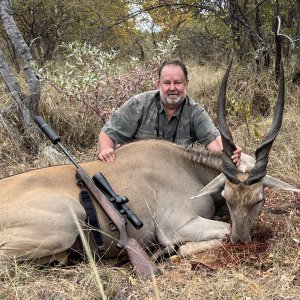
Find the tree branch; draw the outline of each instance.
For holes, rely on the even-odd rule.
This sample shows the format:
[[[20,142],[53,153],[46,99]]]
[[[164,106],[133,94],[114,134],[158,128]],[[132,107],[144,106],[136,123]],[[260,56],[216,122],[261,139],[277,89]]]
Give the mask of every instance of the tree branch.
[[[0,5],[0,13],[4,28],[15,50],[22,69],[24,72],[27,80],[29,92],[28,95],[23,94],[20,87],[17,82],[17,81],[5,60],[3,53],[0,51],[0,69],[1,77],[4,81],[11,94],[13,99],[17,104],[21,113],[22,123],[27,140],[27,144],[30,148],[35,149],[37,148],[37,130],[32,118],[32,115],[37,114],[38,106],[40,98],[40,82],[30,68],[30,62],[32,58],[29,47],[25,42],[20,32],[15,23],[12,12],[9,0],[1,0]]]
[[[262,0],[258,2],[252,9],[248,11],[246,15],[248,16],[251,12],[255,10],[261,5],[265,2],[267,1],[271,1],[269,0]]]
[[[148,7],[139,9],[123,17],[114,23],[108,26],[100,28],[102,32],[111,29],[111,28],[121,24],[122,23],[133,18],[137,17],[138,15],[165,7],[184,8],[195,8],[205,10],[212,12],[216,14],[216,10],[208,6],[198,4],[180,3],[160,3],[162,4],[152,5]]]
[[[30,67],[30,62],[32,58],[29,47],[25,42],[20,32],[15,23],[9,1],[7,0],[2,0],[0,6],[0,11],[3,24],[8,36],[17,52],[19,61],[24,72],[26,76],[29,87],[29,96],[24,100],[27,107],[32,109],[35,113],[37,112],[38,104],[40,97],[40,82],[33,73]]]
[[[7,63],[6,64],[5,58],[2,51],[0,49],[0,75],[11,95],[13,99],[19,107],[23,105],[22,101],[21,90],[19,85],[16,79]]]
[[[252,27],[243,20],[236,16],[231,16],[238,21],[252,33],[253,35],[262,46],[266,47],[266,45],[264,41],[257,33]]]

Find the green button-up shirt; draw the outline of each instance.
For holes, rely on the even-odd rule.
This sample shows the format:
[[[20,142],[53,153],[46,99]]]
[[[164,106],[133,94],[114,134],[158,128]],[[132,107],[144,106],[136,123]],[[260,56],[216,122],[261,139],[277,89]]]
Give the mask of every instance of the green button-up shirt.
[[[158,89],[139,94],[131,98],[122,105],[110,118],[106,124],[102,127],[102,131],[106,133],[116,144],[124,144],[139,140],[154,139],[158,138],[176,143],[182,145],[187,145],[197,141],[205,146],[219,136],[219,132],[202,106],[199,105],[188,96],[183,103],[183,108],[179,107],[173,116],[168,120],[161,102]]]

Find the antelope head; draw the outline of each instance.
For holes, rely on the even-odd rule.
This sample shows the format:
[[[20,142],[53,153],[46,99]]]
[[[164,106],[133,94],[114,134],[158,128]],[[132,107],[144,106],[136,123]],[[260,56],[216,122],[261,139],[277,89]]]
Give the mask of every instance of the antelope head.
[[[268,187],[273,190],[284,190],[300,192],[300,190],[280,180],[268,175],[266,171],[269,153],[273,143],[279,132],[282,122],[284,103],[284,71],[281,65],[281,70],[278,95],[273,119],[271,127],[259,148],[255,152],[255,159],[242,153],[241,165],[237,168],[231,159],[233,153],[236,149],[233,139],[226,122],[225,115],[226,90],[228,78],[232,63],[231,61],[222,80],[218,98],[218,106],[217,111],[219,127],[223,144],[223,166],[221,174],[201,190],[199,196],[216,191],[223,187],[222,195],[225,199],[228,206],[232,223],[231,240],[233,244],[240,242],[247,243],[251,241],[250,234],[250,230],[254,220],[263,207],[265,200],[264,188]],[[248,163],[252,160],[252,163]]]

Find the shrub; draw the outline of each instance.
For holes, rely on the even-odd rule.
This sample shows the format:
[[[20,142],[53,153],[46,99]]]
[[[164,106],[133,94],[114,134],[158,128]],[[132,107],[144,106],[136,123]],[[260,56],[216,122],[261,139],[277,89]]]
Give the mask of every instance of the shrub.
[[[60,60],[60,62],[52,62],[39,71],[40,76],[62,94],[71,102],[77,102],[81,108],[92,111],[98,115],[103,125],[114,111],[129,98],[134,95],[143,91],[155,88],[154,80],[156,79],[156,72],[158,67],[162,60],[169,58],[176,49],[178,40],[175,36],[171,36],[165,43],[159,43],[151,59],[145,63],[140,61],[136,57],[131,57],[129,61],[125,63],[119,63],[117,57],[117,52],[113,50],[109,52],[102,51],[98,48],[84,43],[76,42],[60,45],[65,49],[65,53]],[[61,66],[63,61],[65,61],[65,65]]]

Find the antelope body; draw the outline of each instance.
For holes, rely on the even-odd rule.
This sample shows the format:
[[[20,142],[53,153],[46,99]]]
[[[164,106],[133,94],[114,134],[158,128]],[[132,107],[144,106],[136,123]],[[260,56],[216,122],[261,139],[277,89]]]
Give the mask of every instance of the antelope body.
[[[228,234],[234,244],[240,241],[246,243],[250,242],[250,229],[255,217],[264,205],[264,187],[294,191],[300,190],[271,176],[266,175],[267,157],[281,124],[283,105],[283,75],[282,77],[274,120],[269,133],[256,153],[256,159],[243,153],[240,165],[237,169],[230,159],[230,157],[235,148],[231,135],[225,122],[225,94],[229,67],[221,85],[218,107],[218,119],[224,147],[224,154],[213,153],[205,150],[189,150],[170,143],[156,140],[140,141],[123,146],[116,151],[117,159],[111,163],[96,161],[81,164],[84,170],[91,176],[97,172],[102,172],[117,193],[129,197],[128,206],[142,219],[144,226],[139,230],[134,229],[131,223],[127,225],[128,235],[134,237],[144,248],[150,248],[155,244],[159,246],[153,256],[153,260],[166,253],[171,253],[179,246],[178,252],[184,255],[220,243]],[[59,256],[72,246],[78,234],[74,219],[74,215],[81,221],[85,221],[85,212],[78,200],[80,189],[76,184],[74,166],[64,165],[35,170],[2,179],[0,185],[0,262],[12,256],[20,260],[45,258],[46,261]],[[118,233],[109,229],[110,221],[95,202],[96,209],[104,239],[107,257],[116,257],[119,252],[115,245],[118,239]],[[227,203],[232,221],[232,229],[229,224],[211,219],[215,213],[215,204],[210,194],[221,189]],[[191,199],[200,191],[197,199]]]
[[[165,142],[152,140],[134,143],[123,146],[117,152],[117,159],[112,163],[104,163],[97,161],[80,164],[90,176],[99,171],[102,172],[118,194],[125,195],[129,198],[128,206],[141,218],[144,224],[143,228],[139,230],[134,229],[130,222],[127,226],[128,235],[134,237],[146,247],[158,242],[165,248],[186,241],[204,241],[214,239],[220,240],[230,233],[229,224],[210,220],[214,215],[214,203],[209,195],[203,196],[200,201],[189,199],[194,195],[207,183],[217,175],[218,171],[198,163],[187,157],[184,150],[175,145]],[[78,200],[80,189],[76,184],[74,167],[70,165],[64,165],[30,171],[22,174],[0,180],[0,221],[1,225],[0,238],[1,251],[5,254],[13,255],[22,259],[37,258],[61,252],[71,247],[77,236],[78,232],[72,214],[72,210],[81,221],[85,221],[85,213]],[[118,237],[117,232],[110,231],[108,226],[110,221],[95,203],[101,229],[107,234],[103,234],[105,246],[109,248],[105,256],[116,256],[118,250],[113,244]]]

